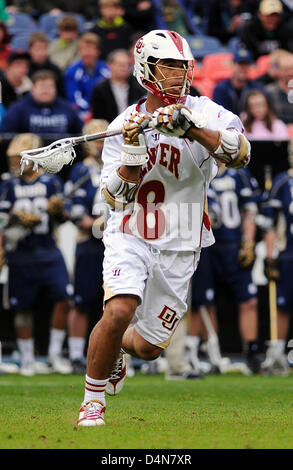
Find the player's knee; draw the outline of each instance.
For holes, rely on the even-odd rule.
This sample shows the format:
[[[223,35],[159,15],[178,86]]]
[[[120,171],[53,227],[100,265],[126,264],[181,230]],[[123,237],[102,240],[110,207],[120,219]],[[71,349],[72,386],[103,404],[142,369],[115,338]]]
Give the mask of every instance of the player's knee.
[[[156,359],[160,356],[163,351],[163,349],[146,341],[142,338],[137,338],[135,344],[135,348],[136,352],[140,358],[149,361],[155,360]]]
[[[151,361],[156,359],[160,356],[163,351],[163,349],[162,348],[154,347],[154,348],[150,350],[146,350],[142,351],[141,356],[144,360]]]
[[[14,320],[14,324],[16,328],[21,329],[31,329],[33,326],[33,313],[30,311],[17,311]]]
[[[104,315],[104,317],[108,324],[111,329],[112,333],[123,331],[128,327],[135,312],[135,310],[128,303],[124,302],[118,303],[120,302],[116,302],[108,307]]]
[[[253,298],[252,298],[244,302],[243,303],[242,305],[247,308],[250,309],[256,309],[257,307],[257,298],[255,297]]]

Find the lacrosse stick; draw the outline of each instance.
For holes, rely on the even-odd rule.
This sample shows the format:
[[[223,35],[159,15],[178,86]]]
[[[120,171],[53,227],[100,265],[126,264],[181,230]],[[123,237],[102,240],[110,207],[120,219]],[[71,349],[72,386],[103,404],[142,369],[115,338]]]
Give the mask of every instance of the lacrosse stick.
[[[288,367],[286,359],[280,348],[278,340],[277,317],[277,298],[276,281],[270,280],[268,284],[269,294],[269,307],[270,329],[270,341],[268,341],[268,348],[266,352],[266,357],[261,366],[262,370],[268,375],[288,375]],[[269,191],[272,185],[272,169],[270,165],[266,165],[264,169],[265,181],[265,190]]]
[[[55,141],[49,145],[35,149],[27,150],[20,152],[21,157],[21,174],[26,166],[32,162],[34,163],[33,170],[37,171],[40,165],[48,173],[57,173],[62,169],[64,165],[72,163],[76,156],[74,146],[82,143],[114,136],[118,135],[122,133],[122,129],[115,129],[111,130],[108,130],[101,132],[70,138],[66,138]]]
[[[205,306],[200,306],[200,312],[201,316],[208,333],[208,341],[202,345],[202,350],[206,352],[208,356],[213,367],[215,367],[222,374],[230,372],[241,372],[245,375],[249,375],[251,373],[249,369],[245,363],[239,362],[233,362],[228,358],[221,355],[219,343],[218,336],[213,326],[207,309]]]

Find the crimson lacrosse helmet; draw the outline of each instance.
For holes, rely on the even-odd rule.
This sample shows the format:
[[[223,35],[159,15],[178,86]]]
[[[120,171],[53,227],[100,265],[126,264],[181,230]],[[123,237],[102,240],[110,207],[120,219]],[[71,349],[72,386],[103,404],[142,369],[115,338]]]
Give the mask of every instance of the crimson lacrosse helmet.
[[[193,77],[194,63],[194,58],[187,41],[176,32],[165,30],[154,30],[141,37],[136,43],[134,49],[134,69],[133,73],[140,85],[150,92],[159,97],[167,105],[179,103],[184,103],[189,92]],[[180,95],[178,95],[178,86],[166,86],[166,78],[164,74],[164,67],[160,63],[160,59],[171,59],[184,61],[185,69],[185,74]],[[168,68],[178,69],[178,78],[182,79],[182,69],[175,67],[168,66]],[[161,77],[156,78],[154,74],[154,67],[159,68]]]

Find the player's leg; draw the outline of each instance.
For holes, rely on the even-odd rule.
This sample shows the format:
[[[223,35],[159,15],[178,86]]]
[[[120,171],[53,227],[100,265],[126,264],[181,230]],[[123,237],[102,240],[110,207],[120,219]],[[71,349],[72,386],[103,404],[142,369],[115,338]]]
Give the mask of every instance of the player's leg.
[[[81,374],[85,373],[86,369],[84,357],[85,357],[85,348],[86,340],[88,329],[88,312],[75,306],[70,309],[68,320],[68,340],[69,358],[71,362],[72,368],[72,372],[75,374]]]
[[[135,296],[122,295],[114,297],[107,301],[102,318],[97,323],[90,334],[87,358],[87,367],[85,381],[85,386],[84,399],[80,411],[78,424],[82,426],[95,426],[104,424],[104,416],[106,404],[105,393],[106,387],[117,362],[117,381],[116,385],[121,389],[126,375],[126,369],[123,360],[123,355],[119,357],[121,349],[123,335],[129,325],[140,300]]]
[[[68,317],[70,305],[69,301],[72,294],[72,286],[70,285],[68,272],[61,251],[57,249],[51,256],[55,255],[51,262],[43,263],[39,268],[43,284],[48,290],[49,295],[53,303],[53,308],[50,325],[48,352],[48,362],[55,373],[68,374],[72,372],[70,361],[63,357],[63,348],[68,326]]]
[[[48,373],[50,369],[44,364],[35,360],[34,325],[34,311],[33,307],[36,301],[39,291],[40,286],[38,280],[36,266],[25,264],[16,264],[10,263],[9,266],[8,292],[10,305],[15,311],[14,321],[17,346],[20,353],[21,366],[20,371],[21,375],[31,376],[37,373]]]
[[[74,304],[69,313],[68,326],[68,334],[69,356],[73,369],[73,373],[85,373],[86,369],[85,360],[85,349],[90,325],[92,318],[92,313],[95,312],[95,319],[96,321],[101,317],[103,309],[103,278],[102,269],[104,254],[104,246],[101,240],[91,239],[77,244],[76,251],[74,278]]]
[[[217,331],[217,322],[215,308],[213,304],[214,296],[214,292],[213,277],[210,253],[211,248],[206,248],[201,251],[200,261],[191,281],[191,295],[190,310],[188,316],[188,333],[186,339],[186,350],[187,356],[194,369],[199,372],[203,372],[201,369],[203,364],[200,363],[199,356],[199,347],[202,340],[207,344],[208,338],[208,333],[202,320],[200,309],[201,306],[206,306],[212,323],[214,327],[215,331]]]
[[[258,312],[257,289],[252,279],[252,272],[251,268],[239,268],[235,260],[234,269],[230,267],[230,284],[237,300],[239,307],[238,316],[239,330],[243,345],[243,353],[248,366],[252,373],[258,373],[260,370],[261,361],[259,355],[258,326]]]

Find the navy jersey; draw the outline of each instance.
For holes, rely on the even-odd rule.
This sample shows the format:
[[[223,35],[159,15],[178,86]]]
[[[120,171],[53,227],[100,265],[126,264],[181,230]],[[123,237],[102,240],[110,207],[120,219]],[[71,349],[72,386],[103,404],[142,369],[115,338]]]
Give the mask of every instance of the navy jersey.
[[[247,169],[242,168],[240,169],[227,169],[221,174],[215,177],[210,184],[211,190],[216,194],[221,210],[221,216],[220,221],[213,227],[213,231],[216,241],[220,243],[240,243],[242,240],[242,216],[245,211],[257,212],[258,203],[260,203],[261,193],[257,182]]]
[[[95,163],[89,159],[85,159],[83,163],[76,163],[72,168],[69,179],[65,186],[65,192],[71,203],[71,213],[72,219],[81,219],[84,215],[88,215],[92,216],[94,212],[94,206],[100,202],[100,188],[101,168]]]
[[[53,234],[53,224],[47,211],[48,203],[48,199],[53,195],[63,196],[63,183],[59,176],[46,174],[42,174],[33,181],[26,181],[21,178],[13,178],[3,182],[0,186],[0,212],[4,212],[8,213],[14,210],[23,210],[28,212],[32,212],[41,219],[41,223],[33,229],[29,230],[27,228],[27,233],[25,237],[20,239],[15,250],[7,253],[9,259],[13,259],[19,257],[21,251],[21,257],[28,262],[34,261],[34,259],[50,259],[55,256],[54,249],[56,246]]]
[[[278,174],[274,179],[270,190],[265,201],[262,205],[262,212],[269,221],[272,228],[276,226],[278,220],[278,216],[281,211],[285,224],[285,249],[288,250],[293,251],[293,174],[292,169]]]

